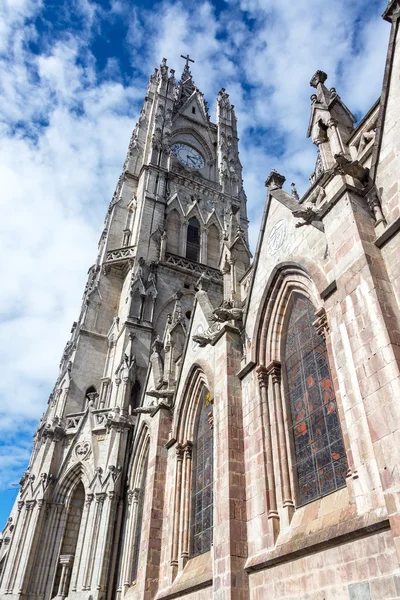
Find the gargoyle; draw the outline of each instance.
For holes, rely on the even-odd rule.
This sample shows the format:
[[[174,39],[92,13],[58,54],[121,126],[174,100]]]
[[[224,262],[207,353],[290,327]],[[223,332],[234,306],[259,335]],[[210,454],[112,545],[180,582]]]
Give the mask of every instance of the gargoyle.
[[[242,321],[243,309],[235,307],[232,301],[227,300],[223,301],[221,305],[213,311],[214,319],[217,322],[225,322],[231,320],[238,321]]]
[[[212,339],[213,336],[208,335],[207,332],[205,332],[200,334],[196,334],[192,336],[193,341],[197,343],[200,347],[204,347],[210,343]]]
[[[320,220],[320,213],[309,206],[307,206],[301,209],[293,211],[293,215],[297,218],[302,218],[303,222],[298,223],[295,225],[297,228],[302,226],[309,225],[314,221]]]
[[[346,175],[346,174],[352,177],[357,180],[364,185],[365,185],[368,179],[369,174],[369,170],[361,165],[357,160],[352,161],[348,159],[342,154],[335,154],[334,157],[336,161],[336,165],[333,167],[333,171],[335,174]]]

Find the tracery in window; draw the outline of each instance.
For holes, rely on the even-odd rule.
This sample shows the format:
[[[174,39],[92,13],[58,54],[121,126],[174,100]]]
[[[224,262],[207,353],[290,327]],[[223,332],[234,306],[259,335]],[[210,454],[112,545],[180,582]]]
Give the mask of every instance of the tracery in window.
[[[337,407],[327,355],[325,340],[317,332],[313,324],[315,320],[315,308],[307,298],[294,293],[288,311],[290,316],[284,337],[283,361],[286,392],[289,399],[293,445],[293,463],[297,485],[297,504],[301,505],[327,494],[345,485],[345,477],[347,470],[347,462]]]
[[[195,429],[193,463],[192,508],[192,556],[196,556],[207,552],[211,549],[213,520],[213,406],[210,400],[210,394],[207,388],[203,387],[200,400]]]

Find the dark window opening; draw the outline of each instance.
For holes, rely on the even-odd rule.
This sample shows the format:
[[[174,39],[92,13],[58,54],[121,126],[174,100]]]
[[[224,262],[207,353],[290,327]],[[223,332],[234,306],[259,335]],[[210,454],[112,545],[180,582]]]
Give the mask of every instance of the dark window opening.
[[[130,402],[130,408],[132,413],[132,410],[138,408],[140,404],[140,394],[141,388],[139,382],[136,380],[131,389]]]
[[[313,324],[315,317],[315,308],[307,298],[299,295],[293,295],[289,309],[290,318],[284,337],[284,381],[290,405],[294,473],[297,485],[297,504],[302,505],[344,486],[347,469],[347,462],[335,395],[328,360],[325,340],[317,332]]]
[[[97,392],[96,388],[94,386],[90,386],[86,391],[85,396],[85,404],[84,411],[90,405],[94,408],[96,408],[96,403],[98,395]]]
[[[196,109],[193,105],[192,110],[192,114],[196,114]]]
[[[185,314],[187,319],[190,320],[191,316],[191,312],[189,309]]]
[[[191,218],[188,224],[187,235],[186,258],[197,262],[199,261],[200,243],[200,228],[198,220],[195,218]]]

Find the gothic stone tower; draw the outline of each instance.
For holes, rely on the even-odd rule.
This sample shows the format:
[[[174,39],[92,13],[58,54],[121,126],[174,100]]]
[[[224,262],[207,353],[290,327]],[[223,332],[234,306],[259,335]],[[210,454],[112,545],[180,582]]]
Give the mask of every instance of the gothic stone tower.
[[[217,124],[211,122],[203,95],[194,85],[187,58],[179,84],[164,60],[150,79],[140,117],[132,135],[124,167],[107,213],[95,264],[90,269],[78,321],[74,323],[60,363],[59,375],[35,436],[33,454],[4,535],[0,596],[15,599],[50,600],[56,598],[103,600],[124,596],[138,572],[138,541],[133,522],[143,511],[143,497],[137,497],[141,479],[148,473],[147,489],[153,488],[150,548],[142,537],[145,559],[140,565],[144,581],[141,597],[147,597],[145,590],[153,589],[160,557],[159,538],[155,533],[163,502],[159,487],[164,477],[162,460],[170,424],[170,408],[200,277],[215,307],[223,300],[223,277],[229,278],[232,295],[248,266],[246,199],[242,186],[235,112],[223,88],[217,96]],[[151,429],[151,448],[145,435]],[[224,276],[219,267],[224,263]]]

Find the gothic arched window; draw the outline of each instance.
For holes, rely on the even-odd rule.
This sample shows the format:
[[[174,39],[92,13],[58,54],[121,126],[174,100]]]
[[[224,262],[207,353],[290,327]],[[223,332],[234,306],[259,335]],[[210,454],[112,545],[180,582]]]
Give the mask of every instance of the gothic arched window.
[[[187,230],[186,258],[197,262],[199,261],[200,245],[200,228],[199,221],[194,217],[189,220]]]
[[[327,355],[325,339],[318,334],[313,323],[315,319],[315,308],[308,298],[295,293],[290,300],[287,325],[284,336],[283,357],[284,382],[290,408],[293,454],[293,464],[297,488],[297,504],[301,505],[327,494],[345,485],[345,477],[347,469],[347,462],[337,407]]]
[[[195,428],[193,455],[192,513],[192,556],[196,556],[207,552],[211,549],[213,520],[213,407],[210,401],[210,392],[203,386],[200,399]]]

